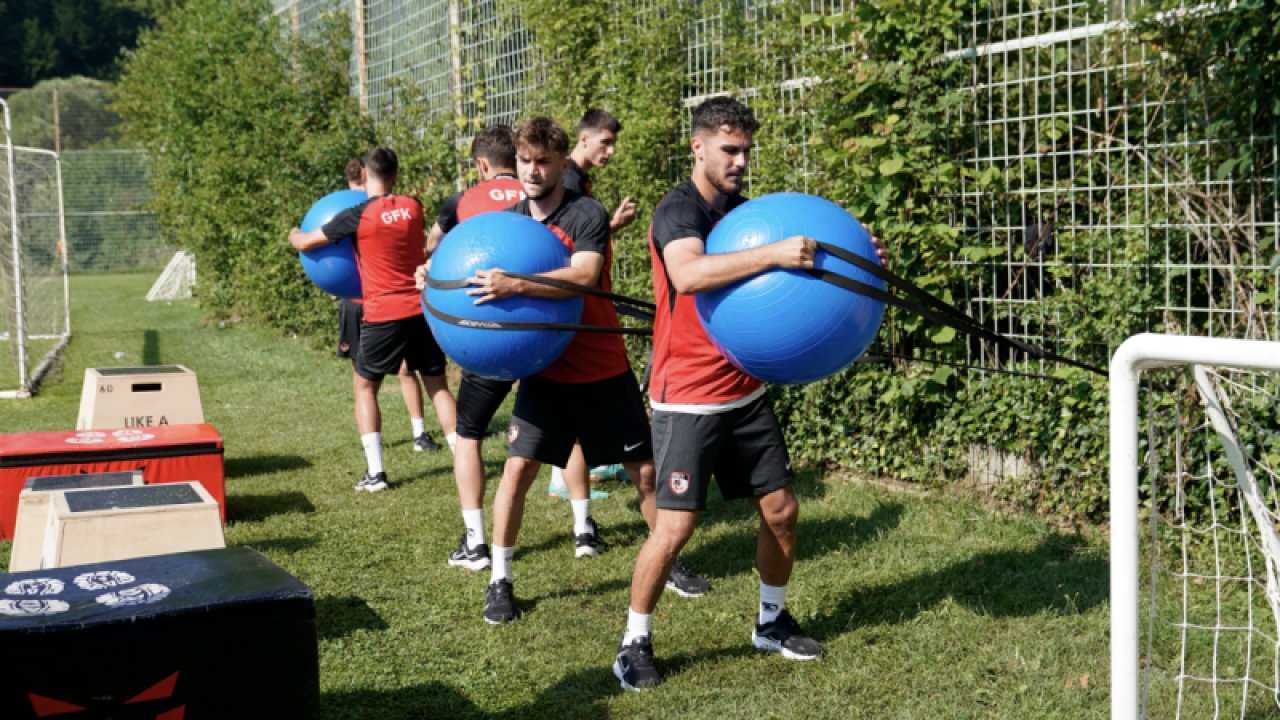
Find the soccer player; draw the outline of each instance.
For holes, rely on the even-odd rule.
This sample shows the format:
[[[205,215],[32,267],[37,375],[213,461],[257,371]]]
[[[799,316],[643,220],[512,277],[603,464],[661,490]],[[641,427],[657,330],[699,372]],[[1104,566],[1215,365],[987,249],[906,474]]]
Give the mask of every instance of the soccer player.
[[[322,227],[306,233],[294,226],[288,235],[292,246],[301,251],[312,250],[352,234],[354,252],[363,287],[364,307],[356,365],[356,420],[367,462],[367,471],[355,487],[357,491],[378,492],[388,487],[381,446],[381,417],[377,396],[383,377],[398,372],[402,363],[407,363],[410,370],[421,373],[444,433],[452,435],[455,424],[455,404],[445,378],[445,357],[427,327],[414,281],[415,269],[425,261],[425,238],[422,206],[416,199],[391,193],[398,178],[398,157],[388,148],[373,148],[364,158],[368,201],[341,212]]]
[[[414,452],[436,451],[441,448],[426,431],[423,401],[418,376],[402,363],[398,375],[401,394],[410,417]],[[360,380],[356,372],[356,357],[358,353],[360,325],[363,317],[363,300],[354,298],[341,298],[339,310],[339,342],[337,352],[337,357],[351,360],[353,376],[353,389]],[[343,169],[349,189],[365,191],[365,171],[361,158],[351,158]],[[453,442],[451,434],[447,439],[452,447]]]
[[[448,565],[474,570],[490,567],[490,550],[485,542],[483,504],[486,481],[481,451],[481,445],[486,429],[515,382],[479,376],[464,370],[458,396],[457,446],[454,457],[455,480],[458,490],[465,531],[459,545],[449,556]],[[512,130],[504,124],[483,129],[473,140],[471,151],[481,182],[446,199],[428,236],[428,253],[433,252],[445,234],[467,218],[480,213],[507,209],[526,196],[515,174],[515,152]],[[584,464],[569,483],[574,517],[575,553],[577,557],[593,556],[604,549],[591,517],[588,498],[589,484]],[[425,283],[425,267],[419,281],[419,290]]]
[[[589,109],[578,122],[577,142],[571,154],[562,180],[566,187],[580,194],[594,196],[589,173],[593,168],[605,168],[617,151],[617,140],[622,128],[621,123],[609,112],[599,109]],[[610,220],[610,231],[617,232],[632,223],[636,216],[636,205],[628,195],[619,205]]]
[[[587,462],[596,465],[623,462],[641,490],[642,508],[652,500],[653,469],[647,414],[620,334],[579,332],[560,358],[540,374],[521,380],[509,432],[509,456],[495,499],[491,580],[485,595],[484,619],[491,624],[511,622],[516,616],[511,566],[514,546],[522,521],[525,499],[542,462],[564,467],[575,441],[580,441]],[[565,131],[548,118],[533,118],[519,127],[515,139],[518,176],[527,197],[511,209],[543,223],[571,250],[570,266],[544,275],[606,290],[610,289],[611,246],[608,213],[596,200],[565,188],[561,179],[567,163],[568,139]],[[477,304],[517,295],[557,298],[570,296],[569,291],[511,277],[498,268],[477,271],[469,281]],[[618,327],[617,313],[612,303],[601,298],[585,297],[582,323]]]
[[[716,222],[746,199],[740,194],[757,122],[751,110],[734,100],[717,96],[700,104],[693,112],[691,148],[695,159],[691,178],[668,193],[655,210],[650,230],[650,247],[657,308],[650,390],[657,490],[655,526],[636,559],[626,627],[612,670],[624,689],[655,688],[662,680],[655,666],[651,637],[651,619],[671,566],[693,532],[706,500],[713,474],[725,499],[750,498],[760,515],[756,557],[761,580],[760,599],[752,636],[754,646],[796,660],[811,660],[822,652],[819,643],[805,634],[787,610],[785,598],[796,555],[798,504],[792,489],[793,476],[784,439],[762,383],[737,369],[718,352],[699,323],[693,296],[774,268],[811,269],[817,244],[810,237],[794,236],[773,244],[728,254],[706,255],[704,243]]]

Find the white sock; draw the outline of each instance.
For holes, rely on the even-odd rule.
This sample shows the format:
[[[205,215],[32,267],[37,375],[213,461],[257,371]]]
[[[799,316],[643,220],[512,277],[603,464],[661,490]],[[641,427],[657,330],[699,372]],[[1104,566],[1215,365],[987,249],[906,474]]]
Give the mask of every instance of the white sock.
[[[425,418],[417,417],[419,418],[411,418],[412,435],[415,439],[420,436],[425,432]]]
[[[550,479],[549,492],[552,491],[562,489],[567,489],[563,473],[563,469],[552,465]]]
[[[473,549],[480,545],[485,543],[484,524],[484,516],[482,508],[470,510],[462,510],[462,516],[466,530],[466,540],[468,548]]]
[[[384,471],[380,431],[361,435],[361,442],[367,459],[368,473],[374,475]]]
[[[628,644],[637,637],[647,636],[651,635],[651,627],[652,615],[640,613],[629,609],[628,612],[627,627],[622,642],[624,646]]]
[[[761,582],[760,590],[759,623],[766,624],[774,621],[785,607],[786,586],[772,586]]]
[[[446,440],[452,455],[456,449],[456,444],[458,437],[456,432],[447,434]]]
[[[492,566],[490,583],[505,579],[511,582],[512,578],[511,568],[514,551],[514,547],[503,547],[495,546],[491,548]]]
[[[580,500],[572,499],[570,501],[574,517],[574,534],[579,535],[591,532],[590,519],[591,521],[590,498]]]

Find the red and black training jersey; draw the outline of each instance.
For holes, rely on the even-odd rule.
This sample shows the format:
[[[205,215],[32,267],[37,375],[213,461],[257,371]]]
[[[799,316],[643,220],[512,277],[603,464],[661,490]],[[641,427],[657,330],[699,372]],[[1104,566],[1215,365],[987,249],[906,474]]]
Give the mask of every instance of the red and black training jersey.
[[[604,263],[596,287],[611,292],[611,269],[612,261],[608,213],[600,203],[589,197],[566,189],[561,205],[542,221],[561,241],[570,252],[597,252],[604,256]],[[542,377],[562,383],[587,383],[611,378],[630,370],[622,335],[611,333],[579,332],[559,359],[541,373]],[[616,309],[612,302],[603,298],[587,296],[584,300],[582,324],[612,327],[619,327]],[[531,217],[528,199],[517,204],[510,210]]]
[[[591,179],[587,173],[570,157],[562,177],[562,185],[567,189],[582,195],[593,196]]]
[[[678,294],[668,278],[663,252],[671,241],[692,237],[705,241],[715,225],[725,214],[713,208],[700,194],[691,179],[667,193],[655,210],[650,230],[650,247],[657,312],[654,326],[650,394],[654,404],[691,405],[712,405],[732,402],[750,395],[763,385],[760,381],[744,373],[727,361],[707,336],[697,315],[694,296]],[[726,212],[747,201],[740,193],[728,197]]]
[[[362,284],[365,313],[363,318],[369,322],[385,322],[421,315],[423,311],[414,279],[415,268],[425,263],[424,213],[421,204],[415,199],[405,196],[389,194],[373,198],[339,213],[323,226],[322,231],[331,242],[351,234],[354,238],[354,253]]]
[[[487,212],[505,210],[526,197],[520,183],[512,174],[502,174],[447,197],[441,207],[435,222],[447,234],[462,221],[474,216]]]

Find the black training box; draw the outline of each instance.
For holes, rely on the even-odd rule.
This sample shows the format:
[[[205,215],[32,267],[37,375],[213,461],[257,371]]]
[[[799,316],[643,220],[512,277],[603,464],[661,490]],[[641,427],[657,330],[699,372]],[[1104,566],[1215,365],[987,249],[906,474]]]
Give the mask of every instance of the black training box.
[[[317,640],[313,594],[306,585],[249,548],[225,548],[0,575],[0,718],[143,718],[182,720],[316,717],[319,699]]]

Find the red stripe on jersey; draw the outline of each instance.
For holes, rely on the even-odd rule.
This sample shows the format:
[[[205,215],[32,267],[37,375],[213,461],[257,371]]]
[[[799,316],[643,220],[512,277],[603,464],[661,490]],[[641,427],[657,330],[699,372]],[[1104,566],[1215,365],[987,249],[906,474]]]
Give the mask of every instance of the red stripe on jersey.
[[[416,268],[425,263],[425,246],[422,209],[417,201],[405,196],[388,195],[370,200],[362,214],[356,234],[355,255],[363,286],[364,319],[369,322],[384,322],[421,315],[423,311],[413,278]]]
[[[761,381],[746,374],[727,361],[708,337],[697,315],[694,296],[676,293],[668,278],[665,265],[654,242],[652,225],[648,233],[657,310],[654,324],[652,365],[650,379],[650,396],[654,402],[669,404],[720,404],[746,397],[762,385]]]
[[[617,376],[631,369],[622,335],[609,333],[579,332],[561,356],[539,375],[553,381],[576,384],[600,381]],[[615,306],[610,300],[586,295],[581,323],[587,325],[618,327],[619,323]],[[606,291],[611,291],[611,277],[612,253],[610,245],[606,253],[598,287]],[[548,227],[572,253],[575,243],[563,229],[549,222]]]
[[[478,184],[464,191],[458,203],[456,214],[459,222],[486,212],[499,211],[510,207],[526,197],[520,182],[514,177],[498,177]]]

